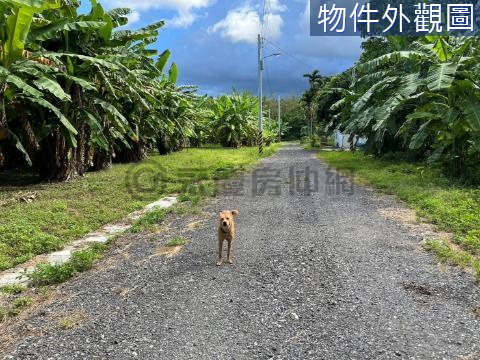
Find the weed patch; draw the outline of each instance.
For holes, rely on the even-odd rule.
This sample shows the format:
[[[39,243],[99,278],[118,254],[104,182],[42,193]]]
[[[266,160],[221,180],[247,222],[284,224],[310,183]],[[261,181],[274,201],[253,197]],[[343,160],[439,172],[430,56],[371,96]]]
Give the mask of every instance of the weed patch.
[[[58,320],[58,323],[60,327],[64,330],[69,330],[74,328],[80,324],[86,317],[85,311],[81,310],[77,310],[71,314],[65,315]]]
[[[166,245],[169,247],[182,246],[186,244],[187,242],[188,241],[184,238],[179,236],[174,236],[167,241]]]
[[[13,307],[17,309],[21,309],[29,306],[33,303],[33,299],[30,297],[26,296],[24,297],[20,297],[14,300],[13,305]]]
[[[26,290],[28,288],[23,285],[15,284],[11,285],[7,285],[0,287],[0,292],[11,295],[16,295],[20,294]]]
[[[130,232],[135,233],[139,233],[147,231],[153,232],[158,225],[164,220],[167,214],[171,212],[171,209],[156,209],[143,215],[140,219],[136,221],[130,229]]]
[[[78,273],[79,273],[89,270],[93,265],[95,261],[101,258],[101,254],[106,248],[106,246],[101,244],[94,244],[84,250],[72,253],[71,260],[63,264],[39,264],[33,272],[27,275],[33,286],[44,286],[62,283],[71,278]]]

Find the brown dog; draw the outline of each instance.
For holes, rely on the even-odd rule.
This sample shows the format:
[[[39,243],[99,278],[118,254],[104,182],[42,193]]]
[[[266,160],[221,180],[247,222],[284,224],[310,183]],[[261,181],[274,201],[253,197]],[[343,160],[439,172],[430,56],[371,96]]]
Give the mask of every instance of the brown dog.
[[[221,266],[223,263],[223,244],[226,239],[228,242],[228,249],[227,262],[233,265],[232,252],[232,242],[233,244],[235,230],[234,219],[239,212],[236,210],[229,211],[225,210],[219,214],[218,240],[218,257],[217,266]]]

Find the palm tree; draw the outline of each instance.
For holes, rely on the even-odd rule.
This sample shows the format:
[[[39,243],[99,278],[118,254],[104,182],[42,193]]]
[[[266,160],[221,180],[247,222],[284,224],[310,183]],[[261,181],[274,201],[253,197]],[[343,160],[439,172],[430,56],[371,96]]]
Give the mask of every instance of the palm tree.
[[[314,100],[318,90],[323,84],[324,77],[320,75],[319,70],[315,70],[309,74],[304,74],[303,77],[308,79],[309,85],[309,90],[305,91],[302,97],[302,101],[305,103],[307,110],[307,116],[309,120],[309,136],[313,136],[313,120],[315,111]]]
[[[308,73],[303,75],[303,77],[308,79],[310,87],[311,88],[317,88],[322,84],[322,80],[325,79],[321,75],[319,70],[315,70],[311,73]]]

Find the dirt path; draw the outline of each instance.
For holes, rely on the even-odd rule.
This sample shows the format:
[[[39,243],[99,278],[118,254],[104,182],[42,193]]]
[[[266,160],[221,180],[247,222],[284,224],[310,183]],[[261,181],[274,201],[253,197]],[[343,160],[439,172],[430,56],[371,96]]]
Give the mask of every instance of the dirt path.
[[[480,302],[480,292],[470,276],[451,269],[441,272],[432,255],[422,249],[417,238],[404,227],[379,215],[379,210],[397,205],[359,186],[350,194],[350,179],[330,177],[334,183],[327,185],[328,171],[314,155],[294,145],[288,145],[276,155],[264,161],[261,166],[270,168],[244,175],[243,196],[238,182],[232,182],[226,192],[206,208],[203,216],[175,220],[166,234],[160,235],[161,241],[173,234],[186,236],[191,242],[174,257],[154,256],[160,244],[147,235],[119,240],[118,248],[97,269],[62,287],[62,297],[28,320],[29,336],[16,344],[7,358],[18,359],[274,359],[480,359],[480,320],[475,317],[473,310]],[[236,264],[215,267],[217,212],[225,208],[239,209],[235,247]],[[59,317],[75,319],[75,313],[81,320],[66,331],[59,325]],[[277,183],[281,185],[280,195],[260,194],[262,182],[273,191]],[[258,184],[259,196],[252,196],[252,183]],[[305,193],[305,178],[309,179],[311,194]],[[318,190],[314,185],[318,174]]]

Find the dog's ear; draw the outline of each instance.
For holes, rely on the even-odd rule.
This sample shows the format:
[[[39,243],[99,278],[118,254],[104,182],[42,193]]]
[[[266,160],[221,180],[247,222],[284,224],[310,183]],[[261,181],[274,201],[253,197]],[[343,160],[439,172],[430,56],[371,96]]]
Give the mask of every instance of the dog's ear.
[[[238,210],[232,210],[231,213],[234,217],[235,216],[239,214]]]

